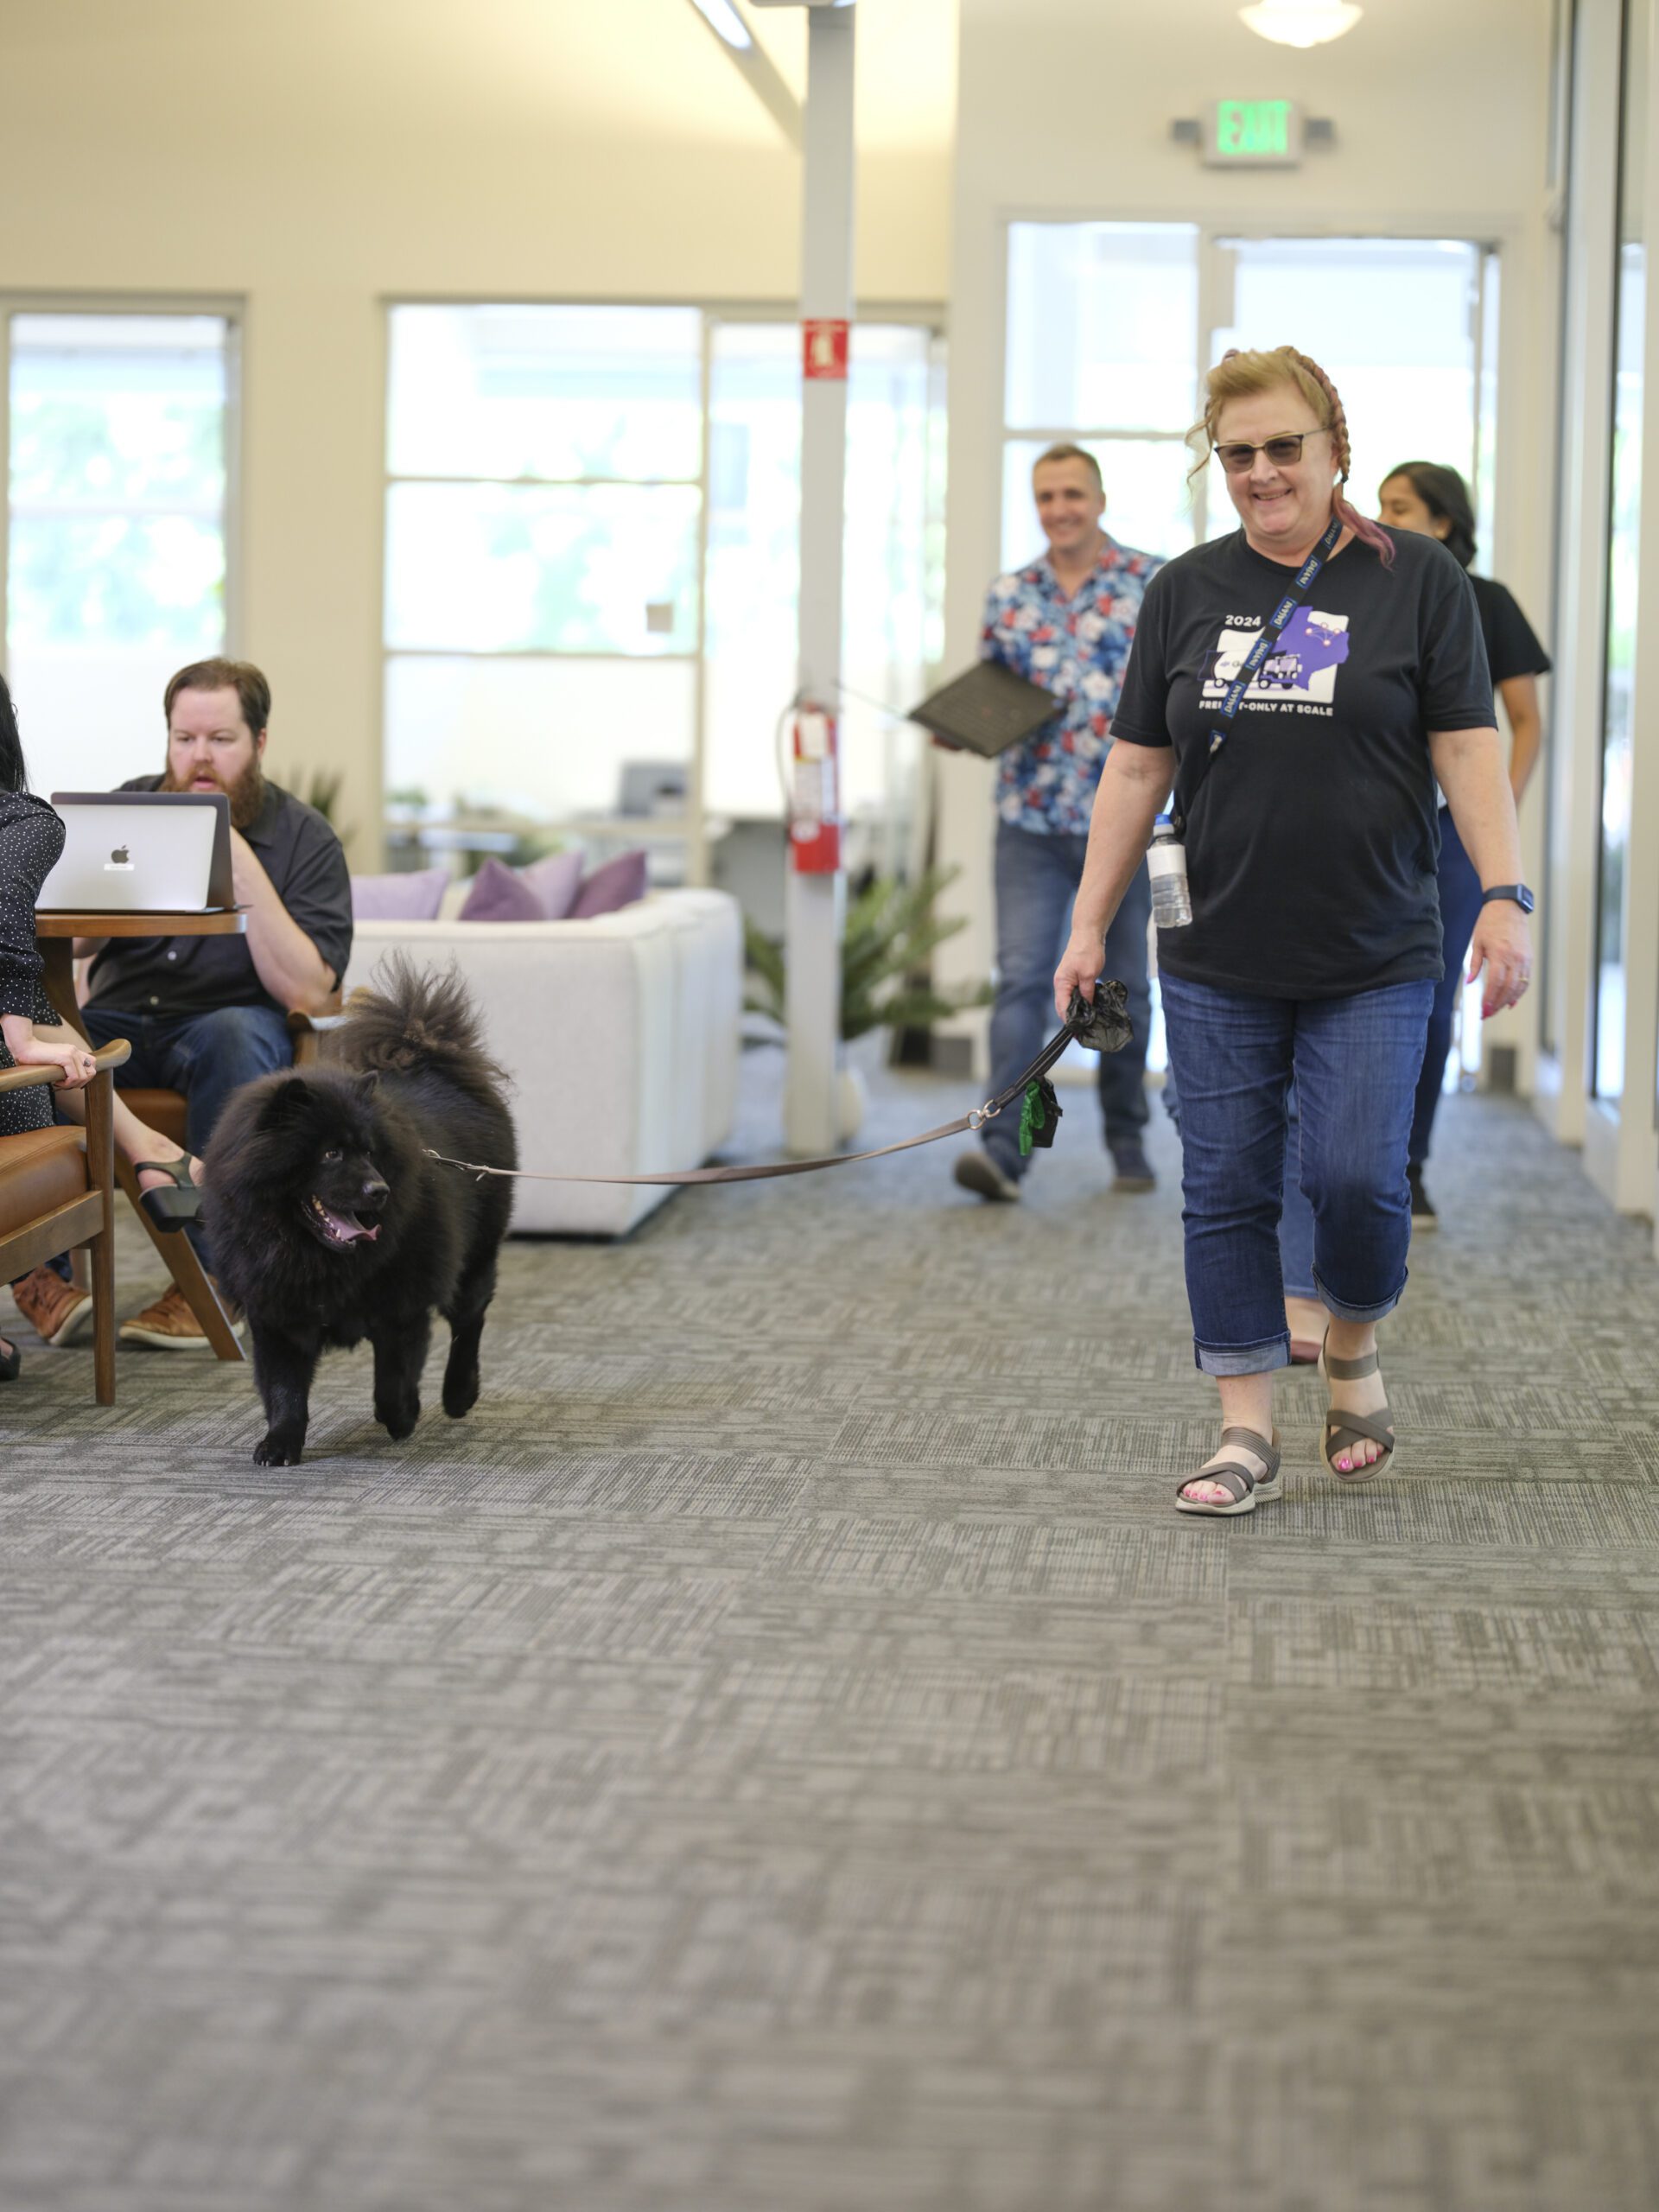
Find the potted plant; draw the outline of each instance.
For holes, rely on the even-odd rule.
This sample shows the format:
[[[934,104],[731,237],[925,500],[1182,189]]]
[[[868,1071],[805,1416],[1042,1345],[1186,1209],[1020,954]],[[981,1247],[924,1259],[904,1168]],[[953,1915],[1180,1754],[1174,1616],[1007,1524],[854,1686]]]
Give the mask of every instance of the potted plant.
[[[933,949],[967,925],[965,916],[940,919],[934,912],[936,902],[960,871],[956,868],[929,870],[912,884],[896,878],[875,877],[849,902],[842,943],[841,1035],[843,1046],[882,1029],[919,1028],[990,1001],[994,991],[989,981],[942,992],[927,979],[927,963]],[[783,942],[763,933],[745,918],[746,963],[760,988],[745,1000],[746,1011],[762,1014],[785,1027],[786,971]],[[868,1100],[865,1075],[843,1052],[838,1077],[837,1116],[839,1141],[849,1143],[860,1128]]]

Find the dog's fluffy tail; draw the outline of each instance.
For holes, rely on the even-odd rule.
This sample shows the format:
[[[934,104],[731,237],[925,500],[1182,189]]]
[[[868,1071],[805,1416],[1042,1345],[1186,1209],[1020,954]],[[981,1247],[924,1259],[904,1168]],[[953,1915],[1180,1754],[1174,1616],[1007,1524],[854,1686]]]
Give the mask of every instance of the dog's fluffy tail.
[[[478,1016],[456,963],[442,970],[416,969],[404,954],[391,954],[376,966],[372,987],[354,992],[349,1007],[350,1023],[343,1033],[341,1058],[351,1066],[388,1073],[412,1073],[425,1068],[438,1071],[483,1102],[499,1105],[510,1078],[482,1047]]]

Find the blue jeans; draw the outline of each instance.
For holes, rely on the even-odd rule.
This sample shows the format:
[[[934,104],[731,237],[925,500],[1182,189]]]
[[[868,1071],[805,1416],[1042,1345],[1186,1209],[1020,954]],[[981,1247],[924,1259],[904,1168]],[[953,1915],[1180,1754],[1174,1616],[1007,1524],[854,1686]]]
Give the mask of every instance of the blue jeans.
[[[1176,1071],[1183,1149],[1186,1276],[1198,1368],[1211,1375],[1255,1374],[1288,1363],[1279,1227],[1285,1192],[1287,1093],[1294,1079],[1300,1103],[1300,1180],[1313,1219],[1313,1291],[1338,1318],[1363,1324],[1391,1313],[1405,1286],[1411,1221],[1405,1171],[1411,1111],[1434,986],[1427,981],[1399,984],[1334,1000],[1289,1001],[1218,990],[1164,975],[1161,988],[1172,1067]]]
[[[1459,836],[1448,807],[1440,810],[1440,847],[1438,875],[1445,971],[1442,982],[1436,988],[1428,1024],[1426,1052],[1416,1095],[1408,1154],[1411,1165],[1421,1167],[1428,1156],[1433,1122],[1440,1102],[1467,952],[1482,901],[1479,878]]]
[[[270,1007],[234,1007],[184,1017],[114,1011],[94,1003],[82,1008],[82,1020],[94,1046],[123,1037],[131,1043],[131,1057],[118,1072],[118,1089],[167,1088],[188,1093],[186,1145],[190,1153],[200,1157],[232,1092],[252,1078],[292,1064],[292,1045],[283,1014]],[[198,1229],[188,1231],[204,1267],[211,1269],[210,1253],[204,1233]]]
[[[1317,1297],[1313,1272],[1314,1224],[1313,1208],[1301,1185],[1300,1108],[1294,1080],[1287,1094],[1287,1119],[1283,1197],[1278,1231],[1281,1272],[1286,1296],[1312,1300]],[[1163,1095],[1165,1106],[1179,1137],[1181,1128],[1179,1087],[1172,1064],[1166,1068]]]
[[[1087,836],[1030,832],[998,821],[995,855],[998,983],[989,1029],[992,1095],[1013,1083],[1036,1056],[1054,1028],[1053,975],[1070,932],[1071,914],[1087,849]],[[1125,983],[1133,1037],[1122,1052],[1099,1058],[1097,1084],[1108,1147],[1138,1141],[1149,1117],[1143,1082],[1150,1019],[1147,938],[1151,898],[1149,876],[1138,868],[1105,939],[1103,972]],[[984,1149],[1004,1174],[1018,1180],[1030,1163],[1018,1153],[1018,1113],[1001,1116],[983,1133]]]
[[[1296,1103],[1296,1083],[1285,1094],[1285,1202],[1279,1211],[1279,1267],[1284,1276],[1287,1299],[1316,1299],[1319,1294],[1314,1287],[1314,1211],[1303,1188],[1303,1118]],[[1181,1087],[1174,1080],[1174,1066],[1164,1069],[1164,1109],[1174,1124],[1174,1135],[1181,1135]]]

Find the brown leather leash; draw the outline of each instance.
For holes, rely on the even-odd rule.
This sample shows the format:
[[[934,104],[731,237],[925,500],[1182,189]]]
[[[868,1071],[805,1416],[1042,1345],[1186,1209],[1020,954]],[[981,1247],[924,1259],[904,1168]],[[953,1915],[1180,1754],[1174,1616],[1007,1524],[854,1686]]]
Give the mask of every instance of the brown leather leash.
[[[1027,1071],[991,1100],[957,1119],[920,1135],[870,1150],[753,1166],[723,1166],[642,1175],[598,1176],[509,1169],[457,1160],[425,1147],[427,1157],[478,1176],[585,1185],[674,1186],[734,1183],[792,1176],[889,1156],[965,1132],[977,1132],[1034,1084],[1039,1084],[1074,1040],[1102,1052],[1120,1051],[1129,1038],[1126,990],[1116,979],[1101,978],[1091,1001],[1075,990],[1065,1022]]]

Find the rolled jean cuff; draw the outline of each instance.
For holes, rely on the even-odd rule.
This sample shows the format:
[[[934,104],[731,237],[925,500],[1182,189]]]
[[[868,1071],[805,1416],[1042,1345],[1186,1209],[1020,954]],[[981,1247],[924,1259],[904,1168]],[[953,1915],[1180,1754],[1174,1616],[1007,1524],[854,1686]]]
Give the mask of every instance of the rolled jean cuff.
[[[1202,1373],[1217,1376],[1250,1375],[1270,1371],[1290,1364],[1288,1330],[1254,1344],[1211,1345],[1194,1339],[1195,1364]]]
[[[1393,1312],[1402,1296],[1408,1277],[1403,1274],[1400,1286],[1389,1297],[1381,1303],[1363,1306],[1348,1304],[1336,1298],[1319,1276],[1315,1270],[1315,1294],[1333,1317],[1344,1321],[1361,1325],[1378,1321]]]

